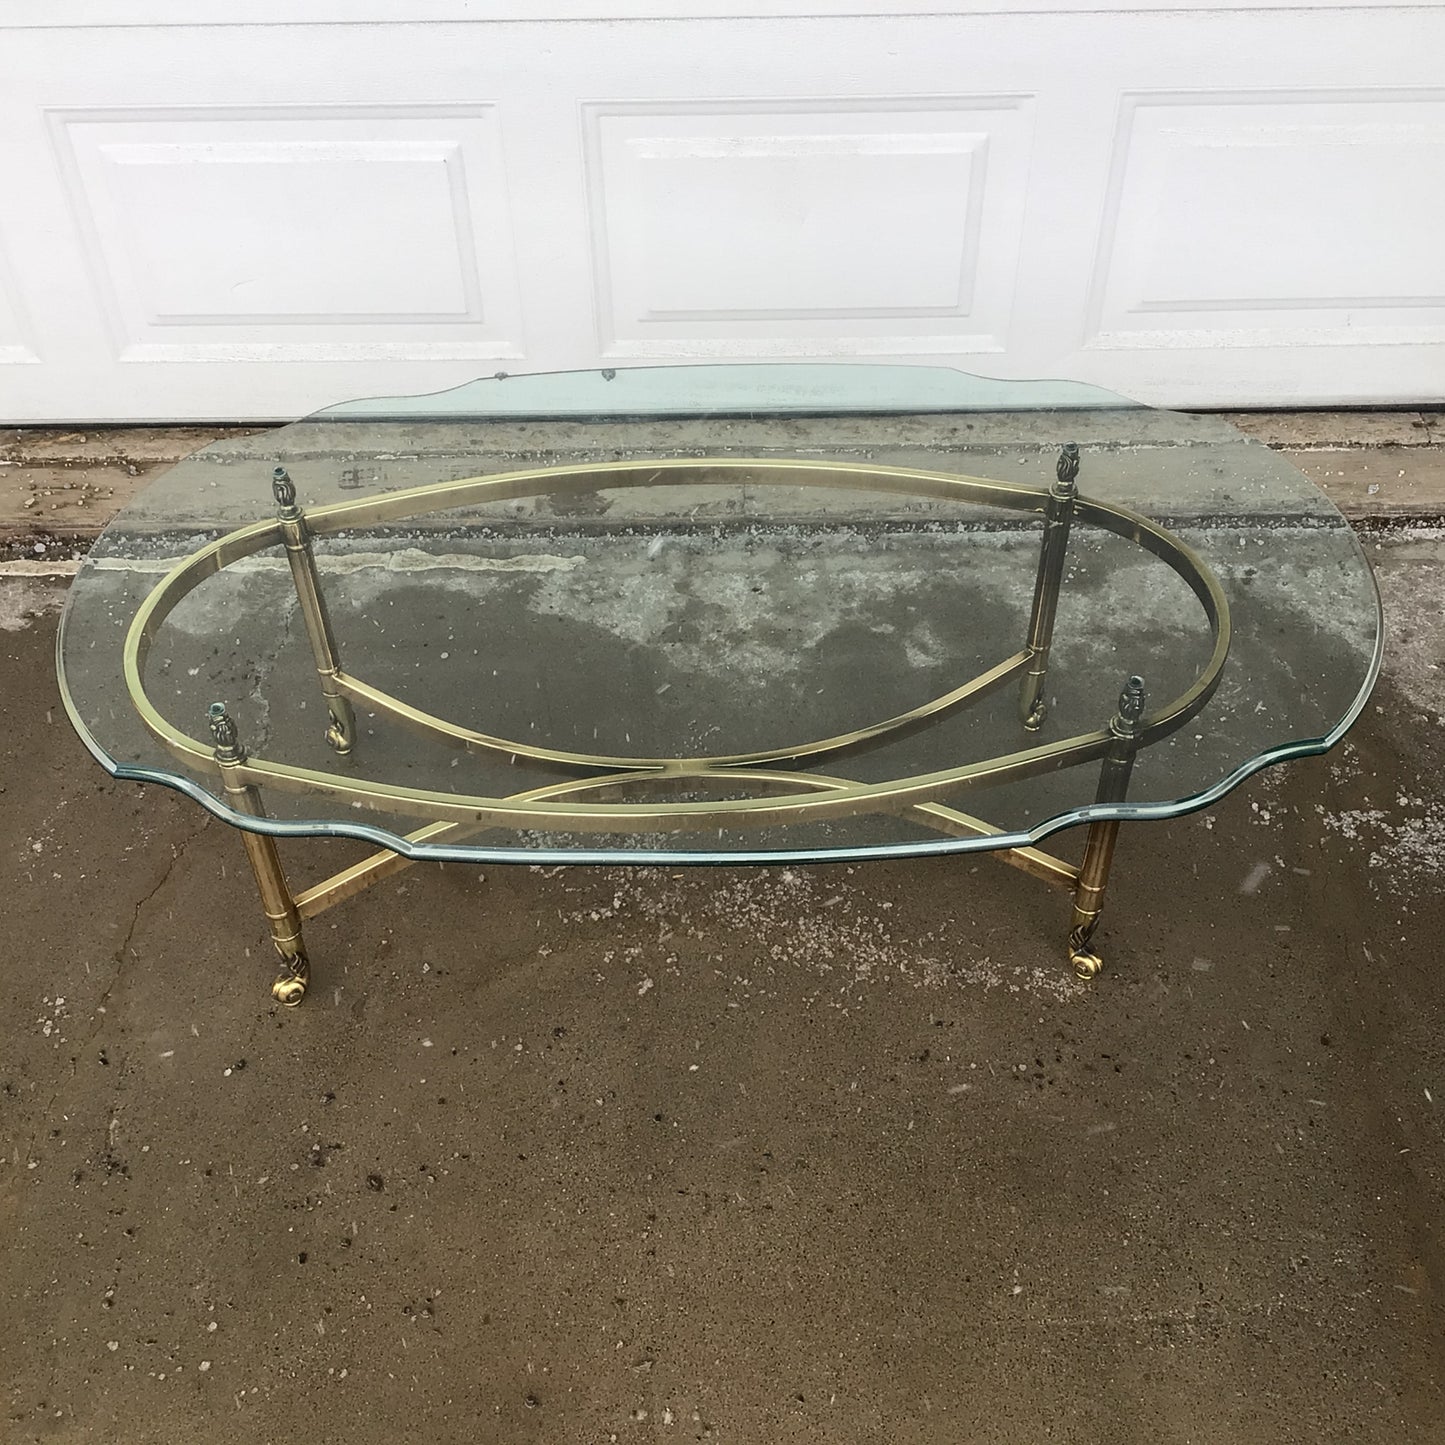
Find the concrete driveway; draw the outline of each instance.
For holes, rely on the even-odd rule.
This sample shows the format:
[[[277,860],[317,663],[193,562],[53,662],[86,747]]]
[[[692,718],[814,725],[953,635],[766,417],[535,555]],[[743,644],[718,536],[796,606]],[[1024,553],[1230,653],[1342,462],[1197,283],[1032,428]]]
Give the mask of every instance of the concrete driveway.
[[[411,870],[311,925],[317,984],[301,1010],[279,1011],[266,995],[273,962],[236,836],[179,797],[109,781],[72,735],[52,682],[55,590],[14,579],[0,587],[0,854],[7,966],[0,976],[0,1334],[6,1442],[486,1441],[521,1442],[1229,1442],[1445,1440],[1445,1146],[1445,898],[1445,542],[1414,539],[1376,549],[1392,646],[1375,700],[1346,744],[1327,758],[1274,770],[1206,815],[1125,830],[1103,931],[1109,969],[1094,986],[1076,984],[1060,957],[1065,901],[987,858],[779,871]],[[345,846],[311,843],[286,854],[303,882],[340,866]]]

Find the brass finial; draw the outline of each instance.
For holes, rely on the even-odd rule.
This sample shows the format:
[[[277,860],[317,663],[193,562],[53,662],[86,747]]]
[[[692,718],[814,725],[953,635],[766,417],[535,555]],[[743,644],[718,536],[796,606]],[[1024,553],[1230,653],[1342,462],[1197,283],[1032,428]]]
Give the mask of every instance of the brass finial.
[[[273,495],[278,505],[284,511],[294,510],[296,503],[296,489],[285,468],[278,465],[273,471],[272,480]]]
[[[1117,726],[1116,730],[1126,735],[1134,733],[1143,716],[1145,703],[1145,688],[1144,679],[1138,675],[1131,675],[1127,680],[1119,697],[1116,721]]]
[[[244,751],[240,745],[237,727],[222,702],[213,702],[208,709],[208,723],[214,742],[214,753],[219,762],[237,762],[244,759]]]
[[[1058,489],[1065,492],[1073,491],[1080,466],[1080,455],[1077,443],[1071,442],[1062,446],[1056,465],[1056,473]]]

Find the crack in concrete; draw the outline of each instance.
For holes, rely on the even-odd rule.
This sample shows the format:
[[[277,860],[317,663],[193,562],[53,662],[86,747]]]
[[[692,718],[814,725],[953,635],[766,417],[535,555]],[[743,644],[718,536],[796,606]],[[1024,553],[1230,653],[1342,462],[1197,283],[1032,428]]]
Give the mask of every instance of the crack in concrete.
[[[198,824],[177,843],[172,845],[172,856],[156,883],[135,903],[129,926],[112,954],[112,974],[92,1009],[92,1026],[72,1054],[69,1077],[57,1082],[39,1117],[42,1123],[53,1116],[55,1105],[65,1085],[77,1078],[79,1062],[93,1044],[106,1018],[105,1009],[120,980],[131,942],[138,930],[143,912],[169,882],[178,865],[190,846],[211,823],[210,816],[203,813]],[[27,1166],[34,1160],[34,1146],[38,1138],[41,1124],[37,1124],[29,1137],[24,1153]]]
[[[270,701],[265,692],[265,685],[284,653],[298,642],[298,625],[302,620],[299,600],[292,594],[285,624],[274,634],[274,644],[256,658],[252,667],[253,677],[252,686],[244,699],[255,709],[256,731],[254,738],[242,740],[252,752],[265,753],[269,748],[273,735],[273,722]],[[321,696],[318,684],[317,697]]]
[[[114,951],[112,960],[118,969],[95,1006],[97,1012],[107,1002],[119,977],[119,969],[124,963],[126,954],[138,928],[142,913],[147,906],[167,884],[189,847],[211,823],[209,815],[202,813],[196,826],[177,843],[172,845],[172,856],[155,885],[138,900],[134,906],[131,920],[124,937]]]

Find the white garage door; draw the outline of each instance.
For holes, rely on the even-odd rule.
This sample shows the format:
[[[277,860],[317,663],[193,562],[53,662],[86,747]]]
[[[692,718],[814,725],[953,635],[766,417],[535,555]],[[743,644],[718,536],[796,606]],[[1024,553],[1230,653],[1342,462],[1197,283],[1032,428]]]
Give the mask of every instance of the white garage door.
[[[1149,400],[1193,406],[1439,400],[1445,392],[1445,8],[1371,5],[1276,8],[1146,4],[1105,12],[1077,0],[994,0],[994,4],[688,0],[7,0],[0,18],[0,417],[16,420],[271,419],[358,394],[424,391],[487,372],[729,358],[876,357],[1092,380]]]

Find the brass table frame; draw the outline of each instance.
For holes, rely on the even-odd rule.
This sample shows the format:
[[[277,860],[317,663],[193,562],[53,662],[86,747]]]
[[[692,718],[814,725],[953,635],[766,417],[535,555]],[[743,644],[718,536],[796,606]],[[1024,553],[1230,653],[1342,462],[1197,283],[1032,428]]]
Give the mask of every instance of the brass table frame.
[[[882,811],[909,818],[949,836],[999,837],[1004,831],[945,801],[972,788],[1097,761],[1100,767],[1095,802],[1107,806],[1124,802],[1136,753],[1196,717],[1218,687],[1230,645],[1229,610],[1222,588],[1198,553],[1147,517],[1078,492],[1079,448],[1069,443],[1059,454],[1054,485],[1044,488],[930,471],[797,460],[688,459],[557,467],[466,478],[303,511],[284,467],[275,470],[276,519],[243,527],[196,551],[168,573],[143,602],[126,635],[123,666],[129,695],[145,726],[176,758],[191,766],[219,772],[222,796],[236,815],[282,970],[271,991],[283,1005],[300,1003],[310,976],[301,923],[417,860],[385,849],[297,894],[289,887],[272,835],[245,828],[244,818],[265,819],[262,787],[343,799],[351,805],[430,820],[405,841],[427,844],[500,826],[585,832],[680,831],[705,827],[769,825]],[[568,752],[484,734],[418,709],[344,671],[314,557],[312,538],[446,509],[544,494],[573,496],[601,489],[676,485],[701,479],[714,486],[740,482],[846,488],[988,505],[1041,516],[1044,526],[1025,648],[938,698],[871,726],[789,748],[712,757],[630,757]],[[326,741],[340,757],[354,753],[356,705],[461,749],[578,774],[577,779],[496,798],[425,791],[286,765],[248,754],[223,703],[209,708],[210,744],[192,738],[165,719],[146,693],[144,679],[149,649],[170,612],[193,588],[231,563],[280,544],[285,550],[327,710]],[[1127,678],[1114,716],[1099,730],[923,775],[869,784],[792,769],[795,765],[860,751],[966,707],[1015,679],[1021,679],[1019,718],[1025,732],[1037,732],[1046,717],[1044,688],[1070,530],[1075,519],[1113,532],[1158,557],[1189,585],[1202,607],[1213,637],[1209,661],[1187,691],[1147,716],[1142,678]],[[1090,819],[1082,861],[1076,866],[1035,847],[1000,848],[1001,859],[1074,894],[1067,949],[1078,976],[1091,979],[1103,965],[1092,947],[1120,825],[1118,815]],[[628,800],[637,783],[697,786],[700,782],[747,785],[753,797],[668,802]]]

